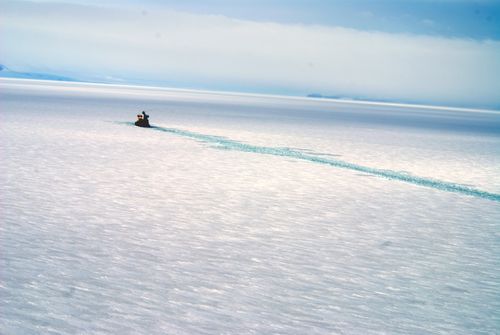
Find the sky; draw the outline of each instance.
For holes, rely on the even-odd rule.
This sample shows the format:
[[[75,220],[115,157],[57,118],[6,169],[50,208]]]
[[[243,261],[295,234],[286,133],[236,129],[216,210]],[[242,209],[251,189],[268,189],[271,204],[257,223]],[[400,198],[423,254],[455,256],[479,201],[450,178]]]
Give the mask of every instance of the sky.
[[[239,1],[217,0],[196,1],[144,0],[80,1],[76,0],[24,1],[0,0],[0,63],[16,71],[52,73],[88,81],[162,86],[186,88],[304,96],[313,93],[331,96],[469,107],[500,108],[500,1],[486,0],[469,1],[465,0],[353,0],[349,1],[329,0],[269,0]]]

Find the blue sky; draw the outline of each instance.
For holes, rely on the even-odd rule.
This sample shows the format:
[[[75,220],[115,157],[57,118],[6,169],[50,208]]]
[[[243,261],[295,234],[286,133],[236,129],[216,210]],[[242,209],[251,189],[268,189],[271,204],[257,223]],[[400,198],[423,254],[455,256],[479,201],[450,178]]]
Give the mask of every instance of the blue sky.
[[[1,0],[0,43],[0,62],[18,71],[49,72],[91,81],[147,84],[189,88],[301,95],[316,92],[328,95],[463,106],[494,107],[500,106],[500,49],[500,1],[414,0],[290,1],[231,1],[217,0],[195,1],[145,0],[103,1],[87,0],[17,1]]]
[[[202,14],[222,15],[242,19],[293,24],[315,24],[333,26],[339,26],[363,30],[373,30],[394,33],[410,33],[481,39],[500,39],[500,1],[477,0],[473,1],[459,0],[354,0],[347,1],[331,0],[248,0],[244,1],[212,0],[200,1],[186,0],[182,1],[162,0],[152,0],[138,1],[124,0],[110,3],[133,6],[139,5],[150,9],[166,7],[174,10]],[[95,4],[103,3],[95,0]]]

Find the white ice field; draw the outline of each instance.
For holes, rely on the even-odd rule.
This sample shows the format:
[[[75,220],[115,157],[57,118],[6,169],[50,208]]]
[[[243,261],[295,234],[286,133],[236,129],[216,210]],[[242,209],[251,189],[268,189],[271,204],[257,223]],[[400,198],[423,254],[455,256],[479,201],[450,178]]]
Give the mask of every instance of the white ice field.
[[[0,88],[0,334],[500,334],[500,113],[294,98],[271,97],[133,87],[1,79]],[[130,124],[141,110],[149,111],[154,129],[141,129]]]

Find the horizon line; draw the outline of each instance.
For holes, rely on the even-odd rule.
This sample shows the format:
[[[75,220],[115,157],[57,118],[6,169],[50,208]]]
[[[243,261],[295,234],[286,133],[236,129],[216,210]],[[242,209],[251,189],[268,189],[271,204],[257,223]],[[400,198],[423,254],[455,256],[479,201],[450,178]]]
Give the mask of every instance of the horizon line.
[[[369,105],[393,107],[407,107],[419,109],[430,109],[450,111],[493,113],[500,113],[500,109],[461,107],[452,106],[411,103],[378,101],[374,100],[358,100],[349,97],[343,98],[315,97],[296,95],[256,93],[237,91],[231,91],[187,88],[183,88],[164,86],[159,86],[143,84],[109,83],[84,81],[76,79],[69,81],[64,80],[44,79],[26,78],[4,77],[0,76],[0,80],[13,81],[17,81],[38,82],[54,84],[56,83],[77,85],[82,86],[102,86],[122,88],[153,89],[167,91],[173,91],[189,93],[210,94],[235,96],[250,97],[273,98],[283,99],[315,101],[327,103],[331,102],[356,105]]]

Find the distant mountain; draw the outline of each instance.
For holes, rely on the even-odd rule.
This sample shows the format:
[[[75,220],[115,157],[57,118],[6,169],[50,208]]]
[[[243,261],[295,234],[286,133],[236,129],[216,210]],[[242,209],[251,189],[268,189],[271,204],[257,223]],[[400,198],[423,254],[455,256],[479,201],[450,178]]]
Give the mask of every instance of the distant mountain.
[[[20,72],[11,70],[4,65],[0,64],[0,77],[9,78],[33,79],[43,80],[66,81],[80,81],[73,78],[63,76],[44,73],[26,72]]]
[[[418,104],[421,102],[413,101],[403,101],[386,99],[374,98],[355,96],[341,96],[327,95],[323,95],[319,93],[312,93],[305,96],[311,98],[333,99],[337,100],[356,101],[376,102],[391,103],[407,103]]]
[[[307,97],[313,98],[317,98],[334,99],[351,99],[349,98],[342,97],[340,96],[334,96],[328,95],[330,96],[325,96],[319,93],[310,93],[312,94],[308,94]]]

